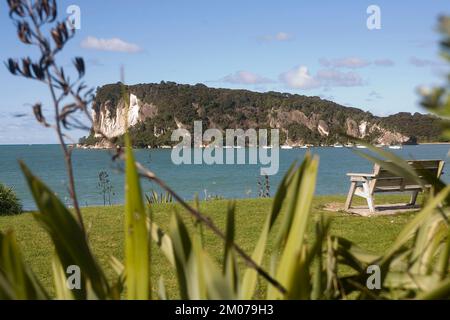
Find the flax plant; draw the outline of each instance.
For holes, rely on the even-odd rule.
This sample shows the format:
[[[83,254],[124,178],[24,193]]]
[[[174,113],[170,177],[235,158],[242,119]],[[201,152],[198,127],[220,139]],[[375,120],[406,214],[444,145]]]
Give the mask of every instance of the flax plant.
[[[248,255],[236,242],[235,206],[231,203],[228,208],[226,229],[222,230],[206,215],[184,200],[154,173],[135,161],[131,142],[127,134],[124,150],[119,149],[113,159],[125,160],[124,261],[111,257],[111,264],[117,275],[109,279],[92,251],[90,242],[85,233],[80,210],[77,206],[74,180],[71,184],[75,215],[56,197],[52,191],[21,162],[21,167],[38,209],[33,215],[49,236],[54,247],[53,272],[55,296],[50,296],[24,258],[13,231],[0,233],[0,299],[134,299],[167,298],[164,282],[160,280],[158,292],[151,292],[151,270],[154,266],[150,251],[151,243],[156,244],[174,269],[178,282],[179,295],[183,299],[253,299],[257,294],[258,282],[264,282],[263,299],[346,299],[350,296],[359,299],[438,299],[450,297],[449,258],[450,254],[449,211],[450,187],[440,180],[427,177],[419,178],[405,161],[389,153],[369,146],[377,155],[367,158],[406,178],[433,184],[434,192],[428,194],[423,208],[400,233],[390,248],[383,255],[371,255],[345,238],[334,236],[330,233],[330,222],[324,217],[311,215],[319,162],[318,157],[307,154],[301,164],[293,163],[281,181],[252,253]],[[50,30],[52,40],[46,39],[41,31],[46,24],[56,20],[56,1],[38,1],[8,0],[10,15],[16,24],[20,41],[36,46],[44,55],[36,63],[25,57],[21,63],[13,59],[8,60],[7,66],[11,73],[38,80],[47,84],[55,102],[55,124],[49,124],[38,105],[33,109],[38,121],[46,126],[54,126],[61,142],[69,177],[71,170],[70,152],[65,143],[62,127],[80,124],[72,115],[77,111],[87,112],[87,100],[79,94],[86,87],[69,83],[62,69],[56,67],[55,55],[73,35],[62,21]],[[141,178],[153,181],[183,207],[183,212],[173,211],[169,228],[165,231],[152,220],[151,203],[145,206],[141,186]],[[189,231],[181,217],[181,213],[190,215],[198,224],[212,232],[223,241],[224,255],[220,262],[214,261],[202,241],[201,229]],[[378,265],[382,274],[382,287],[371,291],[367,286],[368,266]],[[81,271],[80,287],[69,289],[66,269],[76,265]],[[75,65],[80,77],[84,74],[84,61],[75,58]],[[60,108],[62,100],[70,97],[75,100],[74,104]],[[341,265],[350,266],[351,273],[343,275],[338,271]],[[443,44],[448,46],[448,18],[442,27],[447,37]],[[275,248],[271,254],[267,251],[268,241],[273,241]],[[123,101],[127,103],[129,95],[123,85]],[[314,231],[313,236],[307,236],[311,223]],[[270,263],[269,271],[264,264],[268,259]],[[450,108],[447,101],[441,109]],[[61,99],[54,94],[59,90]],[[245,264],[238,264],[240,258]]]

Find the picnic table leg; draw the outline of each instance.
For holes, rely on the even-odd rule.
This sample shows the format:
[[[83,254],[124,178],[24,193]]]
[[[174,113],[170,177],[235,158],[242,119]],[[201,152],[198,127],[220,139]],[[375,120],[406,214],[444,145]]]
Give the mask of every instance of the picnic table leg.
[[[373,194],[371,192],[369,184],[369,181],[365,181],[363,184],[363,189],[365,194],[364,197],[366,198],[369,209],[369,212],[374,213],[375,211],[373,198]]]
[[[409,200],[409,205],[415,205],[417,199],[418,193],[420,191],[413,191],[411,195],[410,202]]]
[[[373,199],[373,195],[369,195],[367,198],[367,201],[369,209],[370,212],[373,213],[375,212],[374,202]]]
[[[347,210],[350,208],[353,197],[356,187],[356,181],[352,181],[350,186],[349,193],[348,193],[344,208]]]

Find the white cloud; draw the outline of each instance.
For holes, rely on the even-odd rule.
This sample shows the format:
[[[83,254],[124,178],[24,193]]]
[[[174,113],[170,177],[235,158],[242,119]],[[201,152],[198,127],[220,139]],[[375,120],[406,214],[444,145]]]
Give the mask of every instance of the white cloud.
[[[360,86],[364,85],[364,82],[360,75],[354,72],[343,72],[333,69],[325,69],[317,71],[316,79],[322,83],[322,85],[332,87],[339,87],[337,86],[343,87]]]
[[[232,74],[228,75],[221,79],[220,81],[236,84],[259,84],[270,83],[274,82],[272,80],[251,72],[247,71],[239,71]]]
[[[326,67],[341,68],[339,67],[348,68],[361,68],[370,65],[370,61],[357,57],[348,57],[344,58],[336,59],[331,60],[323,58],[319,59],[319,63]]]
[[[413,57],[410,58],[410,63],[413,65],[417,67],[434,67],[443,66],[444,64],[443,62],[426,59],[424,59],[418,58],[413,56]]]
[[[290,70],[279,75],[280,81],[290,88],[299,89],[311,89],[321,87],[327,88],[334,87],[343,87],[360,86],[364,85],[364,82],[360,75],[354,72],[344,72],[334,69],[323,69],[318,71],[315,75],[311,75],[306,66],[297,66]]]
[[[373,90],[369,93],[369,99],[382,99],[381,93],[380,95],[378,92],[377,92]]]
[[[284,41],[289,40],[293,37],[289,34],[284,32],[280,32],[275,35],[275,39],[279,41]]]
[[[313,76],[311,76],[306,66],[297,66],[286,72],[282,73],[279,77],[280,81],[284,83],[287,86],[291,88],[302,89],[309,89],[316,88],[320,86],[320,82],[316,80]]]
[[[374,64],[377,66],[389,67],[394,65],[395,64],[392,60],[388,59],[378,59],[374,61]]]
[[[137,44],[129,43],[119,38],[114,38],[106,39],[98,38],[91,36],[86,37],[81,43],[81,47],[89,49],[108,51],[121,52],[134,53],[138,52],[142,50]]]
[[[420,48],[426,48],[435,47],[437,43],[435,40],[427,39],[429,40],[425,40],[421,39],[423,40],[412,40],[411,42],[415,47]]]
[[[267,42],[276,41],[287,41],[293,39],[293,35],[285,32],[279,32],[275,34],[265,35],[260,38],[260,39]]]
[[[393,66],[394,62],[390,59],[385,58],[372,61],[358,57],[344,57],[346,58],[333,59],[329,59],[323,58],[319,59],[319,63],[323,66],[329,68],[348,68],[353,69],[366,67],[370,65],[380,66],[385,67]]]

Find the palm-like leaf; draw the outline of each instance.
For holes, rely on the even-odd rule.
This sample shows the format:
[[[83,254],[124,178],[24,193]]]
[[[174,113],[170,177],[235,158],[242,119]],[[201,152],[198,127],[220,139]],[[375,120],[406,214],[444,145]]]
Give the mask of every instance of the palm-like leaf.
[[[128,135],[126,135],[126,171],[125,194],[125,265],[127,293],[129,299],[148,299],[150,292],[150,273],[149,252],[147,222],[147,217],[144,206],[139,178],[130,141]]]

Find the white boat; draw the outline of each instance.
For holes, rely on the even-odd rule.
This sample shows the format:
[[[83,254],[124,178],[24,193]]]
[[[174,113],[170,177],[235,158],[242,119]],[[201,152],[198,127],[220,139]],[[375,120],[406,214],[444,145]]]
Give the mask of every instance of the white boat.
[[[399,150],[397,149],[402,149],[402,146],[400,145],[391,145],[390,144],[389,149],[394,149]]]
[[[352,148],[354,145],[350,143],[348,143],[344,146],[347,148]]]
[[[270,146],[262,146],[263,149],[272,149],[272,148],[271,144]]]
[[[236,145],[238,146],[233,146],[233,148],[238,149],[242,148],[242,146]]]
[[[342,148],[345,147],[341,144],[334,144],[333,147],[336,148]]]
[[[362,149],[366,149],[367,147],[363,145],[356,145],[356,148]]]
[[[283,145],[282,144],[281,149],[293,149],[293,147],[288,145]]]
[[[299,147],[302,149],[306,149],[309,148],[307,145],[303,145]]]
[[[224,147],[223,145],[223,148],[228,149],[232,148],[232,146],[225,145]]]

